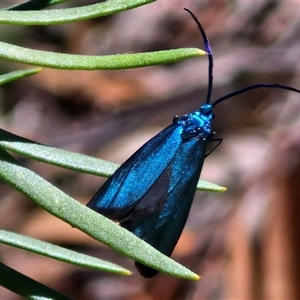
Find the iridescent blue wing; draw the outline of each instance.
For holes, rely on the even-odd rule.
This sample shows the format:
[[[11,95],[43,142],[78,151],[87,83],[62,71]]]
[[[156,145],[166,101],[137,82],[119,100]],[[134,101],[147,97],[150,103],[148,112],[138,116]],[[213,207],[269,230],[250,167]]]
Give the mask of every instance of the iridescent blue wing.
[[[167,198],[168,190],[168,181],[170,177],[166,172],[168,166],[173,159],[182,142],[181,132],[182,128],[175,123],[166,128],[150,140],[136,152],[126,161],[117,170],[104,184],[97,192],[87,205],[90,208],[114,220],[121,222],[125,220],[129,214],[131,218],[135,218],[139,219],[161,210]],[[150,193],[152,197],[145,197],[150,200],[139,203],[145,195]],[[132,215],[134,210],[135,216]]]
[[[183,141],[170,162],[167,167],[148,192],[143,196],[137,205],[137,208],[141,209],[150,203],[155,190],[161,196],[166,198],[164,206],[158,211],[154,212],[150,215],[137,219],[134,208],[124,221],[120,225],[126,228],[161,252],[169,257],[178,241],[187,219],[193,199],[205,157],[208,140],[200,140],[196,138],[191,139]],[[153,277],[159,272],[136,261],[136,266],[140,273],[145,277]],[[168,188],[167,195],[160,194],[160,188],[162,184],[167,185]]]
[[[169,256],[172,252],[180,236],[188,216],[205,157],[208,141],[198,136],[184,139],[182,135],[182,125],[175,122],[150,140],[128,159],[103,185],[87,205],[92,209],[118,222],[124,227],[148,243],[161,252]],[[145,277],[152,277],[159,272],[136,262],[139,272]]]

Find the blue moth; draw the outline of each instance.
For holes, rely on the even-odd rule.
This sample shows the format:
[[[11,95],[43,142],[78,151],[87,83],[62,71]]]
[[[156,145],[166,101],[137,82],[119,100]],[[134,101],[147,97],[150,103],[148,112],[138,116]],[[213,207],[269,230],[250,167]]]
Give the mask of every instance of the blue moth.
[[[187,220],[204,161],[207,156],[207,145],[213,141],[218,142],[213,150],[221,143],[223,139],[215,139],[211,124],[214,118],[213,108],[221,102],[250,90],[261,88],[275,88],[288,90],[300,93],[299,89],[279,84],[255,84],[223,96],[212,104],[210,103],[213,81],[213,57],[208,39],[199,21],[191,11],[186,8],[197,24],[202,36],[209,59],[208,78],[208,89],[206,101],[197,111],[179,117],[175,116],[171,124],[151,139],[139,149],[128,159],[124,162],[96,193],[87,205],[91,209],[117,222],[122,226],[164,254],[170,256],[176,245]],[[156,275],[159,271],[135,261],[136,268],[143,277],[150,278]]]

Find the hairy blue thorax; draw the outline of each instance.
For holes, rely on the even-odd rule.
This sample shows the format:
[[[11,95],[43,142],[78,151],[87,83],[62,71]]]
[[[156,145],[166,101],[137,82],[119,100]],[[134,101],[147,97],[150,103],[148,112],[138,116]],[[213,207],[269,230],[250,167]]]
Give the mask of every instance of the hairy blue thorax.
[[[211,129],[211,122],[214,118],[214,116],[211,104],[205,104],[200,107],[199,111],[196,111],[192,113],[183,115],[181,118],[175,117],[173,122],[182,126],[182,139],[190,139],[196,137],[199,139],[205,139],[211,136],[213,133]]]

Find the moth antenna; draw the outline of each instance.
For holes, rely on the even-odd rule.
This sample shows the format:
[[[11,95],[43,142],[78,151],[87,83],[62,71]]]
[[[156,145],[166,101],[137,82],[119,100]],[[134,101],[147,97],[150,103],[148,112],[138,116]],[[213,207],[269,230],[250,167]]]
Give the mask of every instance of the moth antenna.
[[[208,55],[209,62],[208,75],[208,87],[207,94],[206,103],[210,103],[211,96],[212,92],[213,82],[213,65],[214,65],[213,61],[213,57],[212,52],[209,41],[203,28],[196,16],[188,9],[186,8],[184,8],[192,17],[195,21],[201,33],[205,46],[206,51]]]
[[[218,104],[226,100],[235,96],[246,92],[252,90],[260,88],[275,88],[287,90],[292,91],[299,93],[300,93],[300,90],[292,87],[276,83],[272,84],[268,84],[260,83],[262,84],[257,84],[251,85],[247,87],[228,94],[222,97],[215,101],[212,105],[214,107]]]

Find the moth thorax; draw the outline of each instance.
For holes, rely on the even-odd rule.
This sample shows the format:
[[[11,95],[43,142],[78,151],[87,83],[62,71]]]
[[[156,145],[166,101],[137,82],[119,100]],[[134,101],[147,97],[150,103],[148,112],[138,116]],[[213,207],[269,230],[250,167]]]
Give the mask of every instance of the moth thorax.
[[[186,115],[183,116],[179,121],[179,122],[182,126],[182,135],[183,139],[190,139],[195,137],[198,139],[203,139],[208,137],[211,133],[211,122],[213,114],[211,113],[207,115],[200,112],[201,111],[196,111],[196,112]]]

